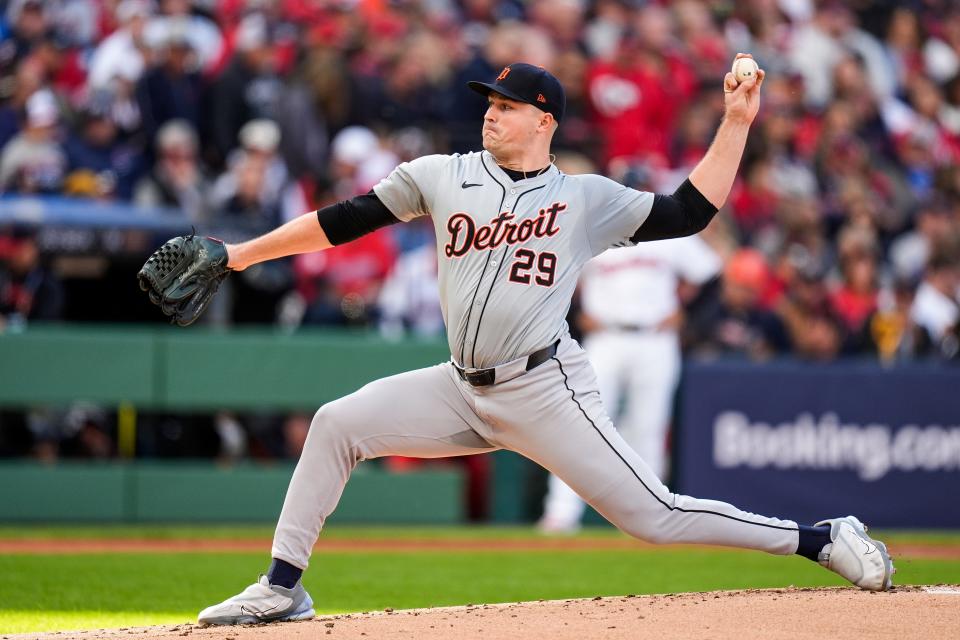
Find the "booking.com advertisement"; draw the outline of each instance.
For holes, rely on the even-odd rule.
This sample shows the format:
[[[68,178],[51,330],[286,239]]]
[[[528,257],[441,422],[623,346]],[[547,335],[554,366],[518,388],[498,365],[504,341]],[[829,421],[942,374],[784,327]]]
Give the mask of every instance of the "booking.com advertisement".
[[[688,363],[684,376],[676,436],[676,491],[731,502],[744,510],[811,523],[818,520],[853,513],[871,525],[885,527],[960,527],[960,375],[951,368],[919,365],[889,370],[858,364],[807,366],[773,363],[761,367],[727,363]]]

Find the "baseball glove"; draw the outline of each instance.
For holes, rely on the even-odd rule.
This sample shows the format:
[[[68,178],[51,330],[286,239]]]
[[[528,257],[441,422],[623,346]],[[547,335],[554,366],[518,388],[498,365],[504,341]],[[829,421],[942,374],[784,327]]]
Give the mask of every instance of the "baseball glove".
[[[171,317],[172,321],[181,326],[190,325],[201,315],[221,283],[231,271],[227,266],[228,258],[224,243],[213,238],[192,235],[175,237],[169,240],[153,253],[138,273],[140,287],[148,293],[151,302],[159,306],[164,314]]]

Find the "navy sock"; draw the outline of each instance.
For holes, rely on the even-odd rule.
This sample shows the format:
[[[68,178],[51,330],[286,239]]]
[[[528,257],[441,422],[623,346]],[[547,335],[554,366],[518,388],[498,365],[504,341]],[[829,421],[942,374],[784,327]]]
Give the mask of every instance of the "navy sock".
[[[819,560],[818,556],[823,547],[831,542],[830,533],[831,527],[827,525],[817,527],[813,526],[798,525],[799,531],[799,542],[796,554],[810,559],[816,562]]]
[[[285,588],[293,588],[302,575],[303,570],[280,559],[273,558],[267,576],[270,584],[281,586]]]

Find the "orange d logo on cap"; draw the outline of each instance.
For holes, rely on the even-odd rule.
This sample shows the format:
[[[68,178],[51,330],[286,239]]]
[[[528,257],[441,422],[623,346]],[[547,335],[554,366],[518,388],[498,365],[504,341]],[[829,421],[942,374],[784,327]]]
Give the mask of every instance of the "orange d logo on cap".
[[[544,69],[527,63],[517,62],[504,67],[494,82],[470,81],[466,84],[472,90],[485,96],[495,92],[507,99],[530,104],[542,111],[552,114],[558,123],[562,120],[565,104],[564,90],[558,79]]]

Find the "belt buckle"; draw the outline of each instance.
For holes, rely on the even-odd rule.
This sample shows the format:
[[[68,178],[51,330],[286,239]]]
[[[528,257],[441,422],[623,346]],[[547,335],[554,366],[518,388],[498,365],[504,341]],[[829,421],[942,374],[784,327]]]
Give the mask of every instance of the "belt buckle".
[[[476,387],[493,385],[495,379],[495,369],[470,370],[457,368],[462,378],[472,386]]]

